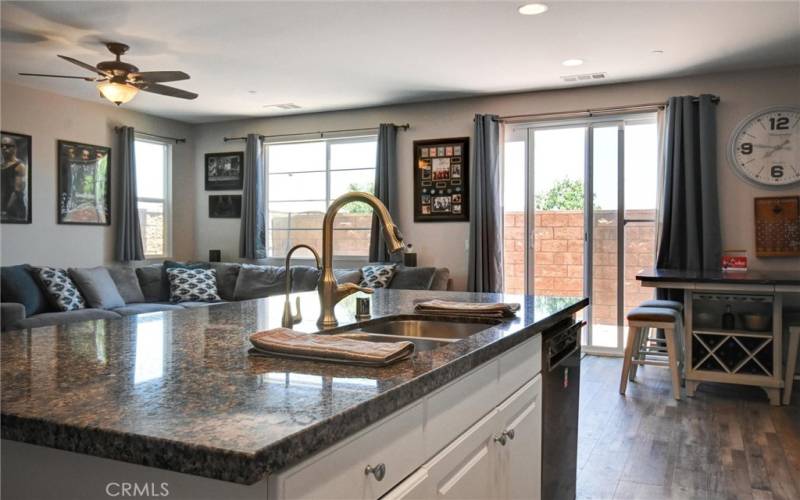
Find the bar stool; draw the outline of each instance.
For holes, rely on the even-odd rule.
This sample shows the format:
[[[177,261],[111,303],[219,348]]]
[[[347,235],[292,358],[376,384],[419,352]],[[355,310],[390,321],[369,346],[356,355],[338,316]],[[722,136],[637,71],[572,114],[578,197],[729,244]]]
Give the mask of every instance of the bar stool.
[[[678,346],[677,332],[682,328],[682,314],[673,308],[663,307],[636,307],[627,314],[629,331],[620,383],[620,394],[625,394],[629,378],[633,380],[632,366],[649,364],[659,366],[666,366],[670,368],[673,388],[673,395],[676,400],[681,399],[679,358],[682,354]],[[642,356],[642,338],[646,329],[662,329],[664,333],[664,339],[660,339],[655,345],[646,346],[644,356]],[[665,355],[667,359],[655,360],[647,359],[647,354],[652,353],[658,354],[662,359]]]
[[[783,405],[789,405],[791,400],[792,390],[795,375],[797,367],[798,348],[800,347],[800,326],[791,326],[789,329],[789,345],[787,355],[786,371],[785,376],[783,400]]]
[[[667,361],[668,355],[666,347],[666,340],[657,336],[658,329],[649,328],[645,328],[640,336],[640,340],[635,351],[638,360],[644,360],[648,357]],[[679,348],[679,364],[682,364],[682,355],[683,351],[681,347],[683,343],[683,304],[677,301],[661,299],[652,299],[641,302],[638,307],[662,308],[673,309],[681,315],[681,320],[678,327],[675,332],[676,344]],[[629,376],[630,381],[634,380],[637,372],[638,364],[632,364]]]

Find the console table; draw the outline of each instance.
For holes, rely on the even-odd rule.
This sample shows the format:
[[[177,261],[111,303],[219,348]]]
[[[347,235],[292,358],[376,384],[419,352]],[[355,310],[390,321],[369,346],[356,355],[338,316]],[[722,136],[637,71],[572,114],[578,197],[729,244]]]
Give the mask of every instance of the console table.
[[[685,356],[685,375],[687,396],[693,396],[698,385],[703,382],[731,383],[763,387],[772,405],[780,405],[780,391],[783,386],[783,307],[787,294],[800,294],[800,272],[707,272],[653,270],[636,275],[642,286],[684,290]],[[746,329],[739,318],[742,313],[755,313],[767,315],[771,318],[770,326],[761,331]],[[735,314],[736,324],[733,329],[722,329],[721,316],[729,308]]]

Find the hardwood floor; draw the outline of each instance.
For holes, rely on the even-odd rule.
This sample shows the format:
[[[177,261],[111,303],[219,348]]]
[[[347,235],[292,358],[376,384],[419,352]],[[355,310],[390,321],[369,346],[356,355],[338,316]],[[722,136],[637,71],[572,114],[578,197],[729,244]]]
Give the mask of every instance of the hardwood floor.
[[[629,383],[626,397],[619,395],[618,390],[622,359],[587,356],[582,361],[577,493],[578,499],[785,499],[800,500],[800,392],[796,383],[791,407],[771,407],[761,389],[728,385],[702,384],[694,398],[672,399],[669,373],[666,369],[652,366],[639,367],[636,383]]]

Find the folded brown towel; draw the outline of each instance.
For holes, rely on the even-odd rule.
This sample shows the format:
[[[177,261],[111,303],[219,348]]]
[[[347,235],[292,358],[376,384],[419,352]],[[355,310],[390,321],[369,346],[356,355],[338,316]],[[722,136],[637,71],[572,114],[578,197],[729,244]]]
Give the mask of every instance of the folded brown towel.
[[[438,314],[450,314],[462,316],[500,318],[504,318],[513,317],[520,308],[520,305],[515,303],[474,303],[449,301],[437,299],[433,299],[416,304],[415,308],[416,312]]]
[[[287,328],[277,328],[271,330],[254,333],[250,336],[250,340],[254,347],[250,352],[254,354],[266,354],[298,358],[374,366],[385,366],[408,357],[414,352],[414,344],[408,341],[392,342],[374,342],[357,340],[329,335],[301,333]]]

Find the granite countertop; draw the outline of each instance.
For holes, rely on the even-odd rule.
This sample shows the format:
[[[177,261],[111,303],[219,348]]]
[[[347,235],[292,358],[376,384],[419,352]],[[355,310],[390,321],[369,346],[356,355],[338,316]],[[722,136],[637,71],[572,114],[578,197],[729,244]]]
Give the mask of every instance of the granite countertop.
[[[724,272],[720,270],[716,271],[694,271],[654,269],[637,274],[637,280],[644,282],[670,282],[703,283],[743,284],[760,285],[779,285],[800,286],[800,272],[784,271],[730,271]]]
[[[416,291],[385,290],[376,292],[372,299],[373,318],[413,312],[413,301],[430,298],[485,302],[504,301],[524,304],[517,317],[468,338],[384,368],[363,367],[247,355],[250,333],[280,326],[283,296],[238,302],[191,310],[152,313],[115,320],[102,320],[4,333],[0,336],[2,368],[2,438],[20,441],[249,485],[294,464],[356,432],[429,393],[586,306],[589,299]],[[295,329],[314,333],[319,309],[316,292],[300,294],[304,320]],[[340,325],[354,323],[355,295],[336,306]]]

